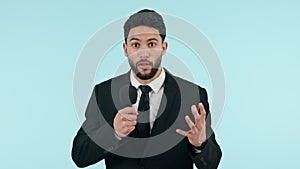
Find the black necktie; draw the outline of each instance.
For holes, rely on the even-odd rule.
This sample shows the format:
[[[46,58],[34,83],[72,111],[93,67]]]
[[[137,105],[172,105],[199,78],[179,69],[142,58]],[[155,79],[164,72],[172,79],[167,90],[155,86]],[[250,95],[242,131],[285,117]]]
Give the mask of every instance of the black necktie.
[[[141,89],[142,93],[139,103],[138,108],[139,115],[138,116],[138,122],[136,126],[138,130],[139,136],[141,138],[149,137],[150,135],[149,110],[150,112],[149,99],[149,92],[151,91],[151,87],[147,86],[142,86],[142,85],[138,87]]]

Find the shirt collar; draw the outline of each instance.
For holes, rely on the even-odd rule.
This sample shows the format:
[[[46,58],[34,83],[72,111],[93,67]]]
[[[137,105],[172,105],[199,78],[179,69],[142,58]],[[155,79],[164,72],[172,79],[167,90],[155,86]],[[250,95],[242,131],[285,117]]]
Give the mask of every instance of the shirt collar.
[[[157,93],[162,86],[163,86],[166,74],[165,76],[165,70],[162,68],[160,75],[155,79],[151,82],[147,84],[147,85],[151,87],[151,89],[155,92],[153,93]],[[143,85],[135,78],[134,73],[131,69],[130,78],[131,83],[135,88],[139,89],[137,88],[141,85]]]

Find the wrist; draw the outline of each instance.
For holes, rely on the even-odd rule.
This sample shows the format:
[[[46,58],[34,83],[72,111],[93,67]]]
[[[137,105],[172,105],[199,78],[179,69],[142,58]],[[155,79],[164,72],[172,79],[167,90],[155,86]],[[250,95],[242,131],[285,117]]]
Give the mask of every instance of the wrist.
[[[194,148],[198,150],[203,150],[206,144],[207,144],[207,140],[206,140],[203,142],[198,146],[193,145]]]

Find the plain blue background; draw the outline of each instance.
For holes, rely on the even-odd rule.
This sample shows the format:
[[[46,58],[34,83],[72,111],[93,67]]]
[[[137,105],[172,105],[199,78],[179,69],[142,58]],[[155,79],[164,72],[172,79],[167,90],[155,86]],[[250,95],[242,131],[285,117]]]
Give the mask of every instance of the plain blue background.
[[[77,58],[81,50],[90,37],[99,29],[111,21],[131,14],[143,8],[150,8],[168,14],[180,17],[193,24],[206,35],[213,44],[217,51],[224,70],[226,81],[226,101],[222,119],[216,130],[216,135],[223,152],[223,156],[219,169],[266,169],[299,168],[300,146],[299,123],[300,113],[299,108],[300,82],[299,78],[300,66],[300,57],[299,46],[300,42],[299,1],[293,0],[270,0],[260,1],[256,0],[202,1],[198,0],[190,1],[163,1],[159,0],[145,1],[138,0],[124,1],[50,1],[46,2],[29,0],[25,1],[0,1],[0,94],[0,143],[1,149],[0,154],[1,168],[22,169],[57,169],[76,168],[71,159],[70,154],[72,140],[80,126],[73,103],[72,88],[73,74]],[[103,168],[103,162],[89,168]]]

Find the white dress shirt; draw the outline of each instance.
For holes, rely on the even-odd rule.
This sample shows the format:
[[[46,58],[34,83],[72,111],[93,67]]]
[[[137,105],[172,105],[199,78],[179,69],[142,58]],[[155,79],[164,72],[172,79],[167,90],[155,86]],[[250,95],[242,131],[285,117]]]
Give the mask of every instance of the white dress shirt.
[[[152,90],[149,93],[149,102],[150,110],[149,112],[150,128],[152,131],[153,126],[161,101],[163,95],[164,87],[165,73],[164,69],[162,68],[161,67],[161,72],[159,76],[147,85],[151,87]],[[130,78],[131,83],[137,90],[137,94],[138,94],[136,103],[133,105],[133,109],[134,108],[137,110],[139,103],[140,98],[142,93],[141,89],[138,87],[141,85],[143,85],[135,78],[134,73],[135,72],[131,71]]]

